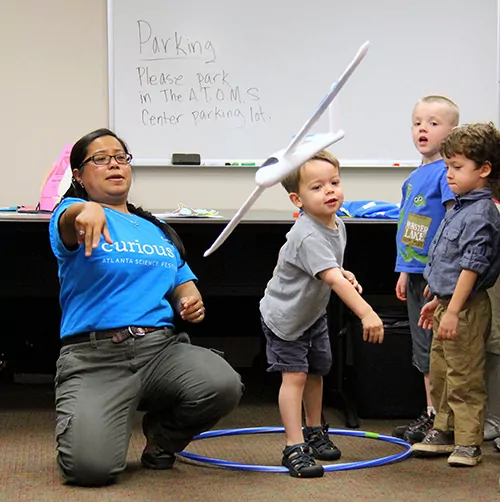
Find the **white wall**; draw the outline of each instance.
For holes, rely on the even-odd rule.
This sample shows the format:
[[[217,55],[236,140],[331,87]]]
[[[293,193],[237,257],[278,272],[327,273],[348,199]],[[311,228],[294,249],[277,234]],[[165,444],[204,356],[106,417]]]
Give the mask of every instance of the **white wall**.
[[[0,35],[1,57],[0,118],[2,122],[0,138],[0,206],[17,205],[34,205],[38,202],[40,189],[46,175],[65,144],[73,142],[91,130],[108,125],[107,76],[106,0],[0,0]],[[253,188],[254,170],[211,168],[137,168],[131,197],[132,201],[153,209],[172,209],[180,202],[197,207],[225,209],[238,208]],[[366,169],[344,168],[342,178],[347,200],[373,199],[399,202],[401,183],[409,173],[408,169]],[[266,191],[254,207],[262,209],[292,209],[283,188],[277,186]],[[124,137],[133,153],[134,147],[132,140]],[[410,135],[410,116],[407,129]]]

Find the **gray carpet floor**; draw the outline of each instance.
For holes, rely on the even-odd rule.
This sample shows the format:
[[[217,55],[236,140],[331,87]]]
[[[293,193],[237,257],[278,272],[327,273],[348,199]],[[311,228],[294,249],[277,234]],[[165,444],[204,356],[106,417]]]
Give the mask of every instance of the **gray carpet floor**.
[[[71,487],[61,484],[55,462],[53,395],[51,386],[0,385],[0,502],[89,501],[191,501],[195,502],[256,501],[292,501],[321,500],[344,501],[460,501],[499,501],[500,453],[494,452],[491,442],[483,445],[483,464],[471,469],[449,468],[445,458],[431,459],[409,459],[383,466],[326,473],[322,479],[304,480],[295,479],[286,474],[227,469],[180,459],[171,471],[152,471],[141,468],[139,461],[144,442],[140,428],[141,414],[137,414],[128,457],[128,468],[116,484],[99,489]],[[202,455],[248,464],[279,466],[284,440],[283,434],[267,434],[224,437],[193,442],[187,449]],[[280,426],[278,408],[272,398],[253,395],[245,397],[235,411],[218,424],[217,429]],[[338,463],[356,462],[400,453],[404,448],[380,440],[338,435],[333,438],[344,454]],[[360,430],[389,434],[397,420],[361,420]],[[325,415],[331,427],[344,429],[343,417],[335,410],[326,407]]]

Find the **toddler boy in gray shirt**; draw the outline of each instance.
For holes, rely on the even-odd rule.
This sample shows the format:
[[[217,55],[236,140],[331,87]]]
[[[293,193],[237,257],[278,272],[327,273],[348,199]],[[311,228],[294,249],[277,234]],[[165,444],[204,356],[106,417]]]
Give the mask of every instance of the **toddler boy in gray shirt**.
[[[286,446],[283,452],[282,463],[294,477],[321,477],[325,470],[313,459],[338,460],[342,454],[328,437],[328,424],[322,424],[322,400],[323,378],[330,370],[332,359],[326,316],[326,308],[333,290],[350,309],[361,319],[364,339],[374,343],[383,342],[383,325],[381,320],[360,295],[362,289],[353,274],[342,268],[346,239],[345,225],[336,214],[343,202],[343,193],[340,183],[338,160],[327,151],[322,151],[281,182],[293,204],[301,210],[301,214],[286,237],[287,241],[280,251],[277,265],[260,304],[262,325],[267,343],[266,349],[269,366],[268,371],[282,372],[282,382],[279,394],[279,407],[286,434]],[[302,401],[307,425],[302,429]]]

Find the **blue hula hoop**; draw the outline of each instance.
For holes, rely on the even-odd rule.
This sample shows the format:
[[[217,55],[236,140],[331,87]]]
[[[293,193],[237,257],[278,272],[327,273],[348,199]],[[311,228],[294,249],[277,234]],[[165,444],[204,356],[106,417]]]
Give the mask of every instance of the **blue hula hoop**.
[[[328,472],[359,469],[384,465],[404,460],[411,455],[411,445],[406,441],[390,436],[371,432],[348,430],[329,428],[327,433],[339,435],[359,437],[380,440],[396,444],[405,448],[403,452],[389,456],[368,460],[328,465],[324,465],[324,470]],[[289,473],[288,469],[281,466],[267,466],[239,463],[200,455],[183,450],[176,455],[195,461],[226,468],[239,470],[280,473]],[[252,428],[242,428],[207,431],[196,436],[193,440],[199,440],[211,438],[237,435],[254,434],[281,433],[285,432],[284,427],[256,427]]]

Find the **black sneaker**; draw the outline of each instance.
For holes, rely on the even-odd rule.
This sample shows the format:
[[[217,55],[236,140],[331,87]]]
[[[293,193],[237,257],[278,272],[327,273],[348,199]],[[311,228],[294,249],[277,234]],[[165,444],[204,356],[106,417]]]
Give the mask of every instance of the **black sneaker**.
[[[282,465],[288,469],[291,476],[299,478],[313,478],[322,477],[324,473],[324,468],[315,462],[310,449],[305,442],[304,443],[288,446],[283,450]]]
[[[400,439],[404,439],[404,435],[409,428],[416,427],[420,425],[428,420],[429,416],[425,410],[421,416],[409,423],[409,424],[397,426],[392,430],[392,436],[396,437]]]
[[[304,427],[303,432],[306,443],[312,451],[314,458],[321,460],[338,460],[341,456],[341,451],[330,439],[328,435],[328,423],[323,426],[313,427]]]
[[[433,428],[434,422],[435,414],[432,413],[431,415],[424,414],[427,416],[418,425],[410,426],[407,430],[404,435],[405,440],[411,443],[418,443],[422,441],[425,437],[427,433]]]
[[[454,442],[454,433],[451,431],[440,431],[432,428],[426,435],[422,442],[413,444],[410,451],[416,456],[432,456],[447,455],[453,452],[455,447]]]
[[[475,466],[480,463],[482,459],[481,452],[481,448],[478,446],[467,446],[457,445],[451,454],[448,458],[448,465],[456,467],[471,467]]]
[[[146,437],[146,446],[141,456],[141,463],[145,468],[161,470],[172,468],[176,459],[175,454],[167,451],[161,447],[155,439],[154,435],[152,434],[148,425],[148,414],[145,414],[143,418],[142,425],[143,432]]]
[[[145,468],[161,470],[167,469],[171,469],[173,466],[176,458],[174,454],[167,452],[155,443],[148,440],[148,442],[141,456],[141,463]]]

